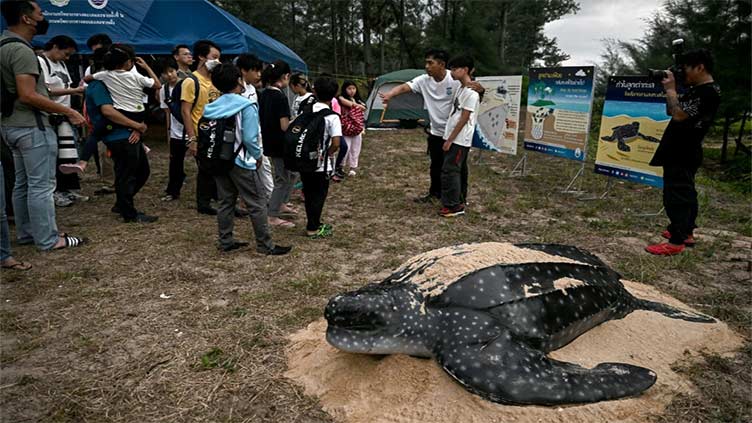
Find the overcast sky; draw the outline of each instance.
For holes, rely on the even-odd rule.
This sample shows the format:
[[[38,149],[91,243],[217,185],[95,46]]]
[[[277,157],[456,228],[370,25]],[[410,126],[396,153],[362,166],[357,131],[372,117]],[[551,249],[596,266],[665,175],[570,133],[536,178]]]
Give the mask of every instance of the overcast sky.
[[[657,0],[579,0],[580,10],[576,15],[566,15],[562,19],[547,24],[544,28],[545,34],[549,37],[556,37],[560,48],[572,57],[562,64],[571,66],[597,64],[600,60],[600,55],[603,49],[602,38],[612,38],[624,41],[632,41],[641,37],[646,29],[646,18],[653,16],[660,8],[663,1]]]

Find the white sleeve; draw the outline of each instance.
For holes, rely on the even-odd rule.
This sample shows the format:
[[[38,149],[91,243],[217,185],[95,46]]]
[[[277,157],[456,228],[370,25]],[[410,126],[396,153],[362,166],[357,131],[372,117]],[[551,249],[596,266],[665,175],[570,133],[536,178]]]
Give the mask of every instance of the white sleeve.
[[[140,74],[138,74],[138,81],[140,86],[144,88],[149,88],[153,87],[155,82],[152,78],[144,76]]]
[[[468,89],[468,92],[462,96],[462,101],[460,105],[461,109],[470,111],[471,112],[475,112],[477,109],[479,101],[479,94],[473,90]]]
[[[92,76],[95,80],[104,81],[108,79],[109,73],[108,71],[102,71],[92,74]]]
[[[340,137],[342,136],[342,132],[341,121],[339,115],[329,115],[334,118],[329,121],[330,128],[329,126],[329,132],[331,137]]]
[[[429,76],[426,74],[422,75],[420,75],[416,77],[410,81],[406,82],[407,84],[414,93],[419,93],[419,95],[422,91],[422,87],[425,81]]]

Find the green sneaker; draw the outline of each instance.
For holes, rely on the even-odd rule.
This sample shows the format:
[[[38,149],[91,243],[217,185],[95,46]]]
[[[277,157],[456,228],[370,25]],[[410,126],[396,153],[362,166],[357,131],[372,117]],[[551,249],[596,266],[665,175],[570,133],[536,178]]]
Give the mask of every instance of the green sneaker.
[[[326,224],[321,224],[319,228],[316,233],[307,236],[311,239],[319,239],[328,237],[332,236],[333,231],[332,229],[332,225]]]

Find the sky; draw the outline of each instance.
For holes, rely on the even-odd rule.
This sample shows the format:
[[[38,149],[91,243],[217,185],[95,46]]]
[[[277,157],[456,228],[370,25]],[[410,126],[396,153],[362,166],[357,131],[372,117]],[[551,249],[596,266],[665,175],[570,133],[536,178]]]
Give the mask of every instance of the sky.
[[[642,37],[647,27],[646,19],[660,10],[662,1],[658,0],[579,0],[580,6],[580,11],[573,15],[567,15],[556,21],[551,22],[545,25],[544,32],[548,37],[556,37],[559,48],[572,57],[562,64],[566,66],[589,65],[600,63],[600,55],[603,50],[602,38],[612,38],[623,41],[633,41]]]

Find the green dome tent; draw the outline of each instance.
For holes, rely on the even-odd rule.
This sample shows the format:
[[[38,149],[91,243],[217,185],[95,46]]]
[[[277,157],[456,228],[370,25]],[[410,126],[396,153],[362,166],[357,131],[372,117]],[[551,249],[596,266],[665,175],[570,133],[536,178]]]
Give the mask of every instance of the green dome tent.
[[[367,128],[386,128],[403,126],[408,127],[414,127],[416,121],[428,126],[429,117],[421,95],[411,92],[405,93],[390,100],[386,109],[378,93],[385,93],[397,86],[425,73],[424,69],[404,69],[382,75],[377,78],[367,100],[366,122]]]

